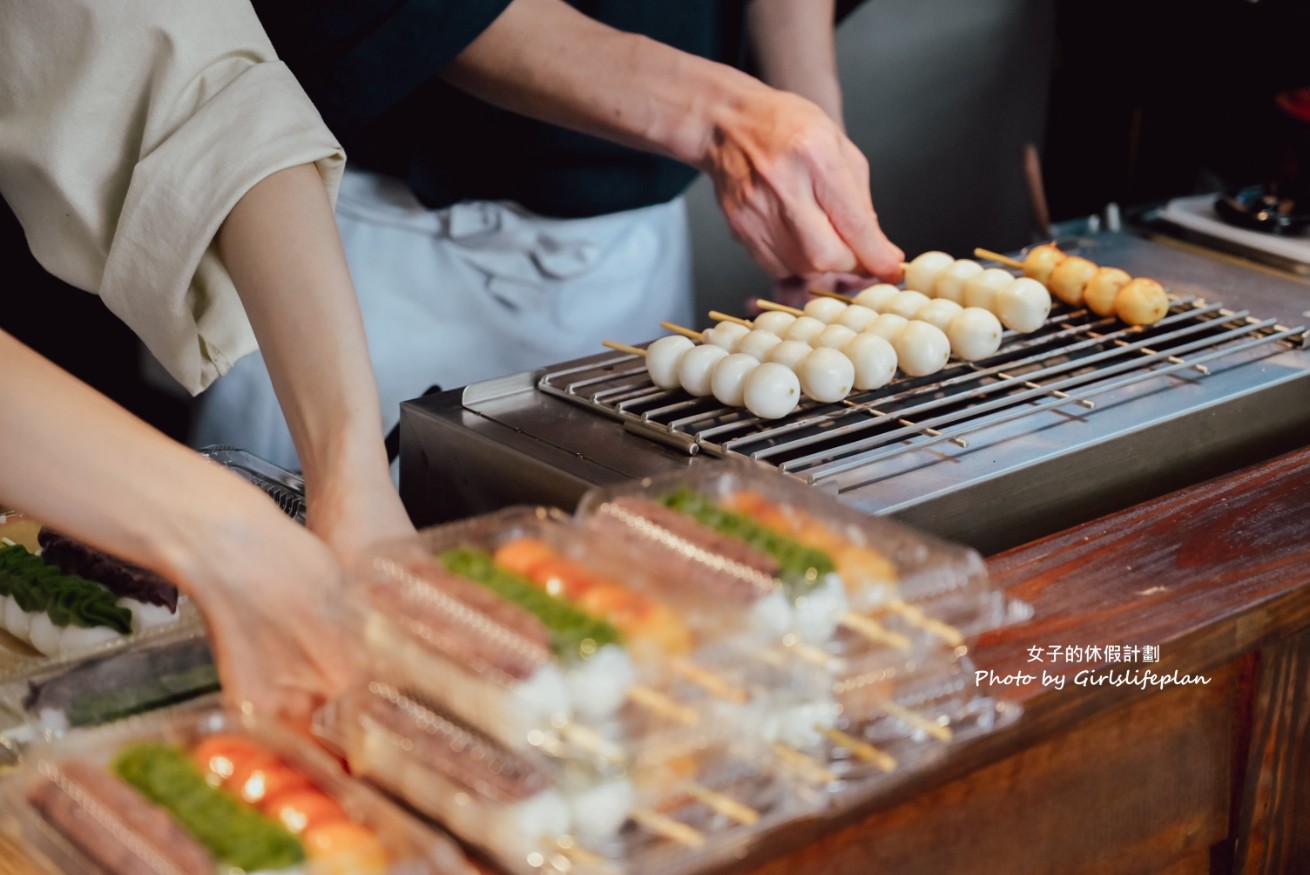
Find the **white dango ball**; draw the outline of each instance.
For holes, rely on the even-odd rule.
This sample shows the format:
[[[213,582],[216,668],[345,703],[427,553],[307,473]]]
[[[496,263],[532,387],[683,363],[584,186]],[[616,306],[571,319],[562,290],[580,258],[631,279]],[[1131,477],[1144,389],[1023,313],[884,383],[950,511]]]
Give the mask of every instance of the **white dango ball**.
[[[771,333],[781,337],[797,319],[793,314],[781,311],[765,311],[755,318],[751,324],[754,329]]]
[[[982,265],[975,261],[968,259],[959,259],[940,272],[931,291],[933,297],[952,301],[958,304],[963,302],[964,287],[967,281],[983,271]]]
[[[953,300],[941,298],[931,300],[914,314],[914,318],[918,320],[928,322],[945,331],[954,319],[964,308]]]
[[[1013,281],[1009,287],[1000,291],[996,296],[992,310],[1005,327],[1020,333],[1028,333],[1036,330],[1044,324],[1051,309],[1051,295],[1045,286],[1033,278],[1021,277]]]
[[[913,319],[918,310],[930,301],[929,297],[920,291],[908,290],[900,293],[886,305],[883,312],[901,316],[907,319]]]
[[[762,361],[772,347],[782,342],[781,337],[775,333],[757,328],[752,330],[737,343],[734,352],[747,354],[758,360]]]
[[[739,323],[727,321],[721,321],[715,326],[702,333],[702,342],[721,347],[731,352],[735,349],[736,345],[751,329]]]
[[[876,334],[862,332],[840,350],[852,363],[854,370],[854,387],[859,390],[871,390],[880,388],[888,383],[894,377],[897,366],[897,358],[895,350],[891,343]]]
[[[847,302],[824,296],[818,296],[807,302],[803,310],[804,315],[817,319],[826,324],[830,324],[838,320],[848,307]]]
[[[711,394],[711,377],[713,368],[719,360],[729,355],[728,351],[718,346],[703,344],[686,351],[680,358],[677,369],[679,383],[686,392],[698,397],[704,397]]]
[[[797,318],[786,331],[782,337],[786,340],[795,340],[808,343],[827,327],[826,323],[812,317],[803,315]]]
[[[994,354],[999,348],[1004,328],[997,317],[989,311],[981,308],[971,307],[960,310],[946,329],[952,352],[956,357],[966,361],[975,361]]]
[[[883,313],[867,327],[863,333],[872,333],[891,342],[909,321],[906,317],[888,313]]]
[[[839,350],[827,347],[814,349],[798,364],[796,371],[802,391],[814,400],[826,403],[841,401],[850,394],[854,383],[854,366],[851,360]]]
[[[822,347],[839,349],[856,336],[857,332],[851,328],[838,324],[829,324],[824,330],[812,340],[811,345],[816,348]]]
[[[661,389],[675,389],[679,387],[678,364],[683,354],[692,349],[695,345],[691,340],[680,335],[671,335],[658,339],[648,346],[645,357],[648,373],[653,383]]]
[[[711,377],[711,394],[722,404],[733,407],[743,406],[745,381],[751,373],[760,363],[756,358],[742,353],[733,353],[719,360],[714,366]]]
[[[995,312],[994,301],[997,294],[1002,290],[1007,288],[1015,281],[1015,277],[1009,272],[999,268],[988,268],[968,280],[964,287],[962,304],[966,307],[975,307]]]
[[[746,379],[743,396],[745,407],[754,415],[764,419],[776,419],[786,416],[794,410],[799,402],[801,390],[799,380],[794,371],[778,363],[763,363],[754,369]]]
[[[781,364],[794,370],[799,363],[813,350],[810,344],[795,340],[785,340],[770,349],[765,356],[764,361]]]
[[[857,332],[864,330],[879,315],[876,310],[857,304],[851,304],[839,319],[837,324],[850,328]]]
[[[901,293],[901,289],[894,285],[885,283],[880,283],[864,289],[855,296],[854,303],[881,313],[885,309],[887,302]]]
[[[899,368],[909,376],[926,376],[940,371],[945,365],[950,355],[950,343],[945,333],[927,322],[910,321],[892,341],[897,356]]]
[[[920,254],[909,263],[905,269],[904,282],[906,290],[914,290],[922,292],[931,292],[940,273],[954,263],[955,259],[947,253],[938,251],[929,251]]]

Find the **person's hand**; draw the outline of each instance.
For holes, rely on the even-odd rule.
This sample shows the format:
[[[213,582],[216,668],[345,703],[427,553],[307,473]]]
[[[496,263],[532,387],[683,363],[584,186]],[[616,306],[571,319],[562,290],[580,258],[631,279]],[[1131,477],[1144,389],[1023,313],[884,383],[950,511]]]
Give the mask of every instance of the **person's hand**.
[[[315,709],[347,686],[351,671],[340,612],[342,568],[327,547],[318,539],[284,517],[270,517],[241,538],[241,547],[201,572],[215,576],[188,587],[203,614],[222,681],[224,702],[306,730]]]
[[[862,272],[891,282],[900,279],[904,252],[889,241],[880,226],[871,201],[868,163],[863,154],[820,108],[796,95],[759,85],[731,104],[720,114],[699,165],[712,179],[720,206],[734,235],[763,267],[778,278],[833,272]]]

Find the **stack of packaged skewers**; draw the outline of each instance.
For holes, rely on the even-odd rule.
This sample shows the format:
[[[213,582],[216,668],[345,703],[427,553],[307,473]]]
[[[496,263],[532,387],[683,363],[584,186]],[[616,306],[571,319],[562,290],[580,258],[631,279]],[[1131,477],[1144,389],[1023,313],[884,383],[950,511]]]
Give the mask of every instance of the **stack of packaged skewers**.
[[[338,763],[312,741],[208,701],[160,707],[213,688],[216,679],[199,622],[188,621],[168,636],[134,633],[46,662],[0,693],[24,725],[4,737],[20,740],[19,764],[0,784],[0,830],[13,871],[52,873],[276,872],[332,875],[469,871],[447,830],[510,873],[611,873],[677,875],[740,856],[770,830],[872,797],[913,776],[933,760],[1016,716],[976,686],[968,653],[974,636],[1024,616],[1023,608],[992,588],[977,553],[846,507],[831,496],[764,467],[724,463],[696,466],[671,477],[592,491],[573,515],[546,508],[518,508],[422,532],[413,540],[381,545],[350,581],[340,607],[360,669],[350,689],[321,713],[317,730]],[[61,601],[52,622],[84,629]]]
[[[680,873],[742,854],[759,836],[783,823],[873,795],[958,744],[1014,716],[975,687],[967,655],[969,639],[1023,615],[991,587],[978,554],[847,508],[831,497],[761,467],[722,464],[587,494],[574,516],[542,508],[518,508],[425,531],[414,542],[388,545],[357,580],[350,597],[367,671],[334,711],[329,725],[354,771],[452,831],[510,872]]]

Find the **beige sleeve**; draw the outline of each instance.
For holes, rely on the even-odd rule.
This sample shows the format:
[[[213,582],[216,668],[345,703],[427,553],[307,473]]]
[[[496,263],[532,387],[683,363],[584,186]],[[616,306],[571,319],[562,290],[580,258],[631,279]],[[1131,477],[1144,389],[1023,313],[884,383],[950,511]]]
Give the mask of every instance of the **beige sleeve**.
[[[236,291],[211,246],[216,230],[240,197],[262,178],[287,167],[315,161],[333,200],[344,162],[343,152],[289,71],[277,58],[247,0],[6,0],[0,7],[0,190],[22,224],[33,253],[46,269],[72,285],[100,294],[107,306],[130,326],[176,379],[195,394],[257,346]]]

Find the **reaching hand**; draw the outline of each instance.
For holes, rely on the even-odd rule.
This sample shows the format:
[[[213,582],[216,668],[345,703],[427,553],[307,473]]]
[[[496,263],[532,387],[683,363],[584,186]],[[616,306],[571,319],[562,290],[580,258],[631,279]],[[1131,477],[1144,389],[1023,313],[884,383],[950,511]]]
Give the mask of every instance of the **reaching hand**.
[[[899,280],[904,253],[890,242],[879,226],[870,195],[868,161],[832,120],[815,105],[795,95],[760,85],[726,108],[716,125],[701,164],[714,183],[719,203],[735,236],[765,268],[778,277],[833,272],[865,272],[889,281]]]
[[[339,617],[342,567],[319,540],[289,521],[273,537],[269,531],[244,543],[244,548],[222,563],[221,579],[209,585],[190,588],[206,620],[222,683],[225,702],[307,729],[315,708],[344,688],[351,672]]]

